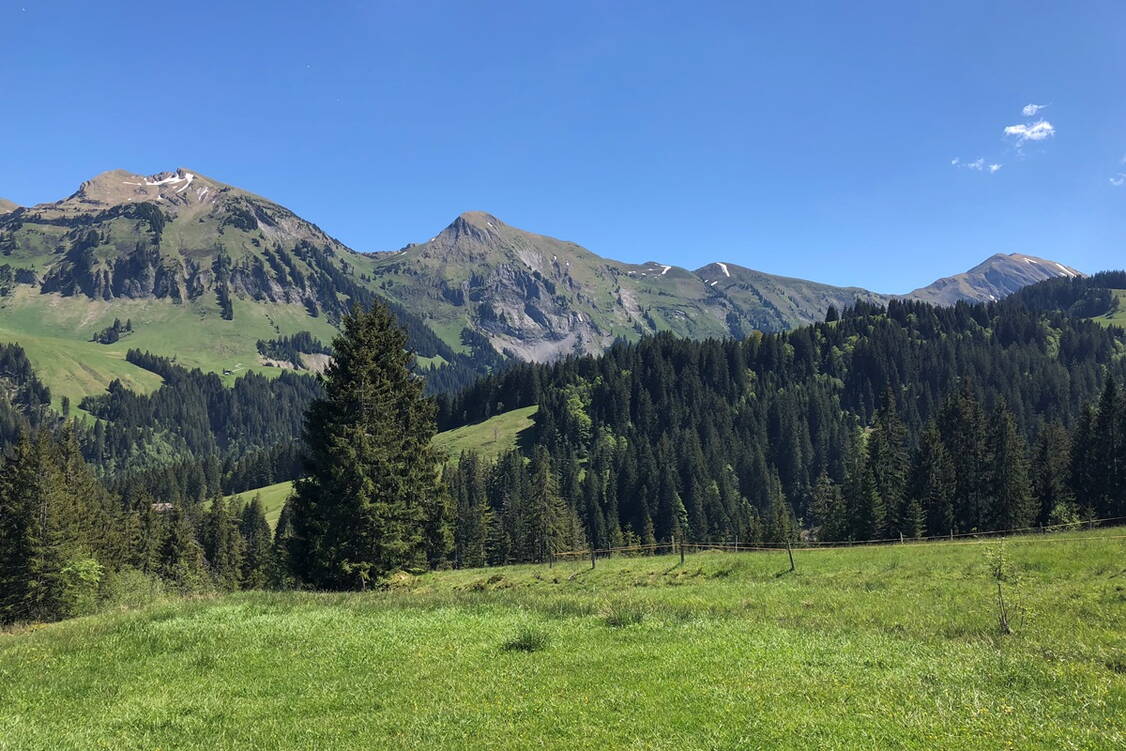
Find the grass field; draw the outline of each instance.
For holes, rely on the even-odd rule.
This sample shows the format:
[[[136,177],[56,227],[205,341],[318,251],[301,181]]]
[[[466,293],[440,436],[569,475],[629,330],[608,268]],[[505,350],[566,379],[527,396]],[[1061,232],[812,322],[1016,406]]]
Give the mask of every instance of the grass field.
[[[439,453],[454,460],[464,451],[473,450],[485,457],[494,458],[516,447],[521,433],[534,425],[533,417],[538,409],[537,405],[513,410],[497,415],[482,422],[439,433],[434,439],[434,447]]]
[[[1126,290],[1113,290],[1118,302],[1117,307],[1113,312],[1107,315],[1095,317],[1093,320],[1109,325],[1114,325],[1126,328]]]
[[[265,516],[271,527],[275,525],[283,507],[292,490],[293,484],[290,480],[249,491],[233,494],[227,497],[228,500],[239,499],[240,504],[248,503],[255,495],[259,496],[264,508]]]
[[[435,436],[433,443],[440,457],[456,460],[463,450],[475,450],[484,456],[494,457],[516,447],[521,433],[533,425],[533,418],[538,406],[517,409],[495,416],[483,422],[440,433]],[[260,494],[267,521],[273,526],[276,522],[282,508],[292,489],[292,482],[287,481],[231,495],[228,499],[239,498],[241,503],[249,502],[256,494]]]
[[[0,636],[0,749],[187,749],[282,748],[477,749],[1120,749],[1126,746],[1126,543],[1101,537],[1126,531],[1096,530],[1007,543],[1004,549],[1024,580],[1006,593],[1019,610],[1013,635],[1000,636],[985,552],[997,542],[796,551],[797,572],[789,573],[785,552],[690,554],[684,566],[673,556],[568,563],[401,576],[388,591],[354,594],[253,593],[164,601]]]
[[[234,320],[223,320],[212,301],[178,305],[166,300],[115,300],[111,302],[86,298],[36,294],[31,288],[17,287],[10,297],[0,298],[0,342],[15,342],[25,349],[39,377],[50,387],[56,403],[67,395],[75,407],[83,396],[101,393],[112,379],[119,378],[129,387],[145,394],[161,385],[161,378],[124,360],[127,350],[134,348],[173,358],[184,367],[219,373],[231,371],[224,379],[229,383],[249,370],[275,375],[280,369],[259,365],[256,341],[306,330],[323,341],[330,342],[337,332],[325,318],[310,318],[301,306],[234,300]],[[112,324],[114,318],[130,319],[135,331],[111,346],[89,341],[94,334]]]

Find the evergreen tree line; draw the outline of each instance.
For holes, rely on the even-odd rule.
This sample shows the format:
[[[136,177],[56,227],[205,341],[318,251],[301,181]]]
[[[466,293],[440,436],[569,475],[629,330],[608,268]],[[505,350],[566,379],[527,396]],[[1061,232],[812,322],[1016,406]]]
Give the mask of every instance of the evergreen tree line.
[[[301,357],[303,353],[332,355],[332,349],[306,331],[302,331],[290,336],[284,336],[268,340],[258,340],[256,345],[259,353],[265,357],[284,362],[289,362],[300,369],[305,367]]]
[[[58,417],[51,412],[51,398],[49,388],[39,380],[23,349],[16,344],[0,344],[0,450],[18,439],[21,431],[29,427],[56,423]]]
[[[93,335],[91,341],[103,344],[113,344],[117,342],[124,336],[133,332],[131,319],[127,319],[124,325],[119,319],[115,318],[113,324],[98,332]]]
[[[630,542],[782,540],[815,523],[824,539],[864,539],[983,530],[1115,514],[1115,503],[1093,500],[1073,467],[1097,467],[1071,452],[1107,379],[1123,382],[1124,333],[1053,310],[1038,312],[1020,304],[936,306],[895,301],[886,307],[861,303],[839,315],[840,320],[777,335],[753,336],[743,341],[690,342],[663,335],[635,344],[618,343],[603,357],[515,367],[441,403],[443,428],[529,404],[539,404],[532,444],[545,448],[568,513],[579,518],[586,543],[604,547]],[[527,498],[508,489],[521,486],[514,462],[505,457],[495,464],[465,456],[448,480],[462,519],[466,508],[480,509],[466,527],[492,530],[486,561],[523,560],[517,523]],[[455,529],[454,540],[479,539],[479,535]],[[1069,467],[1054,484],[1048,480],[1062,464]],[[944,480],[952,478],[952,490],[940,490]]]
[[[810,520],[821,540],[857,540],[913,538],[980,531],[1023,529],[1126,516],[1126,396],[1111,378],[1097,403],[1085,406],[1071,431],[1059,422],[1043,423],[1031,445],[1018,428],[1012,410],[1003,401],[987,412],[968,386],[947,398],[937,415],[926,423],[912,449],[906,427],[898,415],[894,398],[889,392],[870,429],[856,438],[840,484],[823,472],[813,487]]]
[[[0,463],[0,623],[52,620],[90,612],[129,572],[163,582],[170,590],[186,592],[259,588],[286,581],[288,575],[277,568],[278,554],[259,499],[238,507],[217,496],[208,506],[168,504],[147,496],[126,503],[105,489],[82,456],[76,431],[69,427],[60,431],[38,430],[24,432]]]
[[[882,307],[858,304],[827,324],[739,341],[685,341],[666,335],[614,347],[605,355],[505,370],[437,408],[414,373],[405,334],[383,305],[346,316],[322,385],[297,420],[302,432],[301,478],[268,544],[261,511],[233,510],[219,498],[200,504],[222,480],[223,464],[186,462],[168,481],[181,483],[184,501],[168,502],[141,482],[109,491],[84,464],[84,438],[75,425],[61,431],[25,430],[0,471],[0,549],[4,550],[3,618],[53,618],[82,611],[116,572],[141,571],[179,587],[304,586],[325,589],[364,588],[401,569],[548,560],[563,549],[690,541],[779,541],[793,539],[804,526],[823,539],[866,539],[1004,528],[1123,514],[1126,408],[1121,391],[1126,347],[1123,331],[1020,305],[934,306],[904,302]],[[138,352],[129,356],[164,376],[169,393],[140,397],[118,388],[86,405],[106,425],[124,424],[159,435],[198,410],[195,433],[174,434],[183,444],[230,449],[256,425],[214,378]],[[467,453],[440,475],[431,445],[437,420],[503,411],[526,403],[539,404],[531,446],[489,461]],[[14,349],[10,355],[14,379],[33,384]],[[287,455],[258,445],[263,463]]]

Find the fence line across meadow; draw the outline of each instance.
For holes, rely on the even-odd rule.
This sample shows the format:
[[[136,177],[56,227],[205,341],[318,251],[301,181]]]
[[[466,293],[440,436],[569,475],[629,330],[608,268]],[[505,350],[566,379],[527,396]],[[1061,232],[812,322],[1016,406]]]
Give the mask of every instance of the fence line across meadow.
[[[958,533],[915,538],[896,537],[853,541],[799,541],[792,543],[693,542],[676,540],[667,542],[566,551],[554,553],[554,560],[592,558],[634,554],[681,553],[682,557],[686,551],[712,550],[730,552],[782,552],[824,550],[839,550],[904,544],[927,543],[933,545],[968,545],[979,544],[985,540],[1014,535],[1014,542],[1048,541],[1053,542],[1073,542],[1115,540],[1126,540],[1126,534],[1097,536],[1071,537],[1041,536],[1062,530],[1075,530],[1105,526],[1126,521],[1126,515],[1071,523]]]

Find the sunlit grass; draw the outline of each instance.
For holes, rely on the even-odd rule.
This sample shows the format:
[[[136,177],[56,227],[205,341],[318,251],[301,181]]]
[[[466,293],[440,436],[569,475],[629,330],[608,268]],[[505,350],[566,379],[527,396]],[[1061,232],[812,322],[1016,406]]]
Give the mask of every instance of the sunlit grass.
[[[1098,538],[1126,530],[1096,530],[1005,544],[1023,582],[1009,595],[1020,613],[1011,636],[1000,635],[984,552],[991,543],[795,551],[797,571],[789,574],[785,553],[703,553],[663,557],[585,561],[439,573],[397,579],[394,589],[363,594],[254,593],[159,603],[0,636],[0,749],[172,748],[737,749],[749,748],[1116,749],[1126,745],[1126,543]]]

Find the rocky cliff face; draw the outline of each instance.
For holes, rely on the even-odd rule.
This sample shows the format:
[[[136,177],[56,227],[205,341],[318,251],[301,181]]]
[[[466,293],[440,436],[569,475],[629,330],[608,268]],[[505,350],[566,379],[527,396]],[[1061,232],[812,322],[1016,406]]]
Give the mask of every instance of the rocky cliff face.
[[[723,336],[732,333],[726,318],[736,310],[689,271],[660,264],[631,265],[603,258],[576,244],[519,230],[484,212],[464,213],[435,237],[393,253],[376,255],[373,273],[380,290],[416,314],[428,316],[440,328],[466,326],[486,336],[497,351],[507,351],[520,359],[547,360],[574,353],[600,352],[618,337],[631,338],[665,329],[687,336]]]
[[[545,361],[577,353],[599,353],[615,340],[666,331],[690,338],[743,336],[753,331],[778,331],[823,319],[829,306],[843,308],[860,299],[883,303],[891,296],[773,275],[728,263],[712,263],[693,271],[661,263],[628,264],[599,256],[577,244],[520,230],[483,211],[463,213],[432,239],[392,253],[358,254],[278,204],[186,169],[146,176],[118,170],[97,175],[64,200],[24,208],[0,203],[0,295],[18,284],[37,284],[40,292],[102,300],[155,298],[179,304],[214,301],[226,317],[233,316],[233,299],[303,305],[310,315],[338,316],[352,304],[380,297],[393,305],[416,342],[430,338],[424,354],[447,359],[470,356],[487,363],[496,351],[519,359]],[[909,293],[908,297],[941,304],[998,299],[1022,287],[1053,276],[1076,276],[1079,272],[1052,261],[1014,254],[994,256],[972,270]]]
[[[111,300],[117,298],[166,298],[179,303],[207,295],[242,296],[261,301],[303,303],[313,311],[319,308],[334,311],[341,307],[337,279],[356,276],[355,262],[365,260],[285,208],[254,195],[185,169],[143,177],[119,170],[107,172],[83,183],[77,191],[62,201],[22,208],[0,215],[0,263],[6,257],[16,264],[35,266],[43,292]]]

